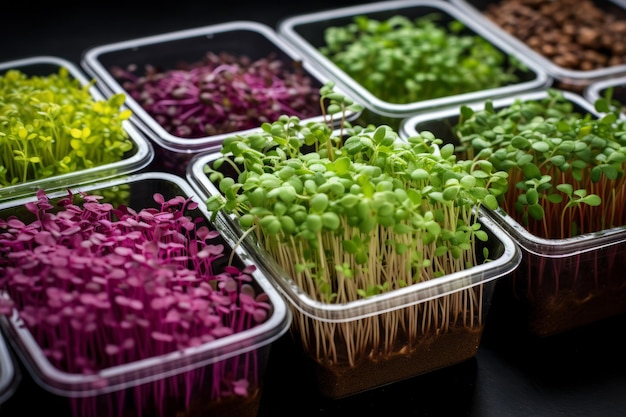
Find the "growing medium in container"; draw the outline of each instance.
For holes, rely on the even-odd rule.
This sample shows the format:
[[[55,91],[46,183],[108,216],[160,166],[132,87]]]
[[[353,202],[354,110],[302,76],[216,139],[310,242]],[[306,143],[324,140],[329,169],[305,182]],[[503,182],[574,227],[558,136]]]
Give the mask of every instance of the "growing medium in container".
[[[231,214],[240,228],[243,242],[248,235],[272,258],[310,301],[339,307],[405,290],[412,286],[463,271],[490,260],[491,254],[483,243],[489,238],[478,219],[477,210],[482,206],[495,207],[496,197],[506,185],[506,174],[498,171],[486,160],[473,165],[455,160],[453,146],[439,146],[442,142],[428,134],[416,136],[404,143],[389,126],[354,126],[344,121],[339,130],[329,121],[303,123],[295,117],[283,116],[273,123],[264,123],[260,133],[231,136],[224,141],[221,156],[205,168],[205,173],[221,192],[208,197],[207,206],[214,213],[221,211]],[[475,354],[484,323],[484,301],[488,296],[481,284],[423,301],[336,321],[319,319],[294,308],[293,334],[318,367],[322,394],[337,398],[465,360]],[[327,118],[340,117],[346,109],[356,107],[350,100],[333,91],[333,83],[326,83],[320,95],[330,103],[324,113]]]
[[[618,240],[602,245],[602,232],[624,226],[626,222],[626,187],[624,173],[626,165],[626,121],[620,117],[620,105],[609,94],[595,101],[596,114],[580,109],[559,90],[549,90],[544,98],[523,100],[518,99],[508,106],[496,108],[488,101],[482,109],[474,110],[469,106],[461,106],[458,124],[453,128],[461,144],[456,148],[460,158],[477,161],[486,161],[509,175],[509,188],[497,198],[502,216],[509,216],[532,235],[541,239],[560,240],[565,245],[580,249],[572,256],[549,256],[546,249],[528,257],[525,267],[518,269],[514,282],[519,295],[545,307],[535,314],[536,323],[533,331],[541,335],[548,335],[593,321],[595,317],[616,313],[622,309],[621,299],[626,293],[626,283],[623,279],[623,247]],[[597,235],[597,247],[583,250],[583,241]]]
[[[154,374],[133,366],[147,359],[163,357],[159,363],[165,363],[168,354],[195,348],[260,325],[270,316],[273,308],[265,293],[255,286],[252,277],[255,266],[226,262],[227,253],[221,236],[196,209],[198,203],[181,195],[166,199],[160,192],[153,195],[154,202],[137,209],[121,204],[115,207],[95,193],[67,191],[67,195],[52,199],[42,190],[14,214],[0,220],[0,313],[10,316],[15,312],[52,366],[61,372],[90,379],[84,388],[103,394],[79,395],[69,399],[73,417],[118,416],[125,413],[140,416],[190,416],[207,412],[228,414],[230,409],[247,416],[256,416],[260,384],[256,351],[249,351],[206,366],[187,364],[183,371],[161,371],[158,364],[152,367]],[[128,376],[120,382],[121,389],[106,391],[108,376],[119,366],[128,366]],[[140,372],[144,372],[142,384],[132,383]],[[237,408],[250,401],[252,412]]]
[[[89,91],[90,85],[82,85],[78,79],[72,77],[66,67],[60,67],[58,72],[43,76],[31,76],[18,69],[10,69],[0,76],[0,155],[0,188],[88,169],[119,161],[133,148],[133,143],[123,127],[123,121],[130,117],[130,111],[121,109],[126,96],[118,94],[106,100],[96,100]]]
[[[597,2],[589,0],[580,0],[574,8],[568,0],[537,1],[519,0],[501,0],[488,3],[483,11],[484,15],[504,30],[525,43],[535,52],[543,56],[560,67],[581,71],[591,71],[626,64],[626,43],[624,39],[626,32],[626,11],[615,2]]]

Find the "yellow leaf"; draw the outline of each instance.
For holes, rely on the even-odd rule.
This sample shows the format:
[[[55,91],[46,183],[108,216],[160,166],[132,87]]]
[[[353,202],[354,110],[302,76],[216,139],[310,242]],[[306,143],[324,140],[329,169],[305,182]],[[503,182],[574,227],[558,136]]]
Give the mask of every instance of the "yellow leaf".
[[[82,141],[74,139],[70,141],[70,146],[75,150],[80,149],[82,144]]]
[[[121,112],[120,111],[119,118],[121,120],[125,120],[129,119],[132,115],[132,111],[129,109],[127,109]]]
[[[82,132],[81,130],[76,128],[72,128],[70,131],[71,136],[76,139],[78,139],[82,137]]]

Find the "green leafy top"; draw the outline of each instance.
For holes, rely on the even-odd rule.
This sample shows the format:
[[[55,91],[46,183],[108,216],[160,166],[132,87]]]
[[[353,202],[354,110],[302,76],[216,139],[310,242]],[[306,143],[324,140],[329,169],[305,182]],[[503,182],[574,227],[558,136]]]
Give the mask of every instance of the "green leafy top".
[[[506,174],[497,171],[487,161],[473,162],[456,161],[453,145],[440,146],[442,141],[427,132],[402,142],[389,126],[353,126],[344,121],[338,130],[332,129],[332,123],[318,122],[301,123],[296,117],[283,117],[272,123],[264,123],[260,133],[233,136],[224,141],[221,157],[205,170],[212,182],[218,184],[222,194],[210,197],[207,206],[214,213],[220,210],[236,214],[243,229],[256,231],[259,239],[292,275],[305,274],[313,280],[311,294],[322,294],[320,299],[346,301],[338,281],[347,276],[362,280],[351,298],[369,295],[451,272],[450,268],[466,268],[475,262],[473,242],[475,238],[486,240],[487,235],[476,221],[475,211],[481,204],[493,208],[497,206],[496,196],[506,188]],[[334,91],[332,82],[321,88],[322,98],[331,101],[325,115],[341,115],[355,104]],[[237,171],[237,175],[225,176],[219,167],[226,163]],[[292,248],[295,255],[287,255],[288,248]],[[376,274],[376,268],[389,268]]]
[[[400,14],[383,21],[374,20],[366,16],[356,16],[353,22],[344,26],[329,27],[325,32],[325,45],[318,50],[374,95],[385,101],[402,104],[508,85],[519,80],[516,70],[528,71],[516,58],[508,57],[482,37],[463,33],[465,25],[458,21],[453,21],[446,26],[440,23],[441,14],[433,13],[412,20]]]
[[[90,85],[81,85],[78,79],[71,77],[67,68],[61,67],[58,72],[44,76],[30,76],[17,69],[12,69],[0,76],[0,187],[44,178],[93,167],[120,160],[133,146],[121,123],[132,115],[129,110],[120,110],[126,97],[122,94],[114,95],[107,100],[96,101],[89,91]]]
[[[510,184],[515,186],[500,197],[500,202],[507,212],[517,215],[517,219],[547,237],[567,237],[624,224],[626,219],[622,214],[624,201],[622,192],[626,159],[626,121],[620,117],[620,108],[611,98],[610,94],[596,101],[595,106],[601,117],[585,112],[576,111],[574,103],[566,98],[560,90],[550,89],[545,98],[532,100],[516,100],[506,108],[496,109],[489,100],[482,110],[474,111],[468,106],[461,106],[459,122],[454,128],[461,144],[457,149],[459,157],[490,162],[495,168],[509,173]]]

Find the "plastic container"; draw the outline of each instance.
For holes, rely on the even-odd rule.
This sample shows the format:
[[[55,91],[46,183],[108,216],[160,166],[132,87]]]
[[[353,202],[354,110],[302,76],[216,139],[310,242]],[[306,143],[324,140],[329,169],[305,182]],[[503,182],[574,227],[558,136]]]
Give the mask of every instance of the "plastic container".
[[[551,79],[535,64],[502,41],[448,2],[436,1],[384,1],[293,16],[285,19],[279,23],[278,33],[303,53],[306,58],[317,65],[352,97],[376,115],[394,118],[400,118],[450,105],[521,92],[545,87],[551,83]],[[515,71],[520,81],[505,86],[407,103],[393,103],[379,98],[320,52],[320,48],[326,45],[324,34],[328,27],[342,27],[352,22],[355,17],[363,15],[375,20],[385,20],[398,14],[413,19],[425,16],[436,12],[443,17],[437,21],[442,26],[454,21],[462,22],[466,28],[463,34],[480,36],[508,56],[507,66],[511,66],[511,56],[527,66],[528,72]]]
[[[0,412],[2,409],[2,404],[6,402],[13,394],[17,388],[20,378],[20,374],[12,356],[2,333],[0,331]]]
[[[513,278],[500,283],[494,299],[494,310],[507,312],[515,326],[528,334],[539,337],[551,336],[581,327],[626,312],[626,305],[622,301],[626,295],[626,283],[623,277],[623,271],[626,267],[626,230],[623,226],[563,239],[544,238],[531,233],[502,209],[487,212],[490,218],[505,231],[522,250],[522,262],[513,274]],[[453,130],[459,120],[459,108],[450,108],[405,119],[400,132],[405,139],[422,131],[429,131],[447,143],[459,143]],[[576,111],[598,115],[592,103],[575,93],[562,91],[565,98],[573,103]],[[516,99],[529,100],[544,98],[547,92],[537,92],[494,100],[493,105],[496,110],[504,108]],[[484,109],[484,103],[474,103],[469,106],[476,110]]]
[[[508,43],[521,54],[532,60],[555,80],[555,87],[566,89],[579,93],[588,85],[593,82],[610,77],[626,74],[626,58],[621,64],[601,67],[591,70],[571,69],[554,62],[545,54],[535,50],[519,37],[514,36],[486,17],[484,12],[490,4],[498,4],[499,0],[450,0],[450,2],[461,10],[463,14],[493,33],[493,36],[497,37]],[[626,23],[626,4],[621,0],[593,0],[593,4],[608,15],[618,18]],[[554,27],[559,31],[564,30],[564,25],[560,23]],[[545,37],[540,42],[541,46],[547,42]],[[512,12],[508,12],[507,18],[512,18]],[[591,13],[579,10],[588,14],[587,18],[591,18]],[[577,29],[585,24],[577,23]],[[575,4],[580,8],[582,4]],[[551,3],[546,0],[546,4]]]
[[[38,188],[44,188],[48,190],[63,188],[92,181],[104,179],[140,170],[149,164],[154,156],[153,148],[142,133],[129,121],[125,120],[122,125],[133,145],[131,150],[126,152],[123,158],[116,162],[104,164],[90,168],[82,169],[41,179],[19,182],[13,185],[0,187],[0,200],[12,199],[34,194]],[[16,69],[29,76],[45,76],[56,73],[63,67],[67,69],[71,77],[80,81],[81,85],[87,85],[90,81],[77,66],[62,58],[50,56],[39,56],[6,62],[0,64],[0,73],[4,74],[11,69]],[[101,100],[105,97],[93,86],[88,89],[94,100]]]
[[[196,345],[98,370],[92,374],[68,372],[55,366],[45,355],[34,334],[30,332],[15,309],[12,316],[2,316],[0,323],[25,367],[37,384],[50,393],[55,409],[66,416],[85,417],[118,416],[122,415],[171,417],[185,415],[256,416],[263,387],[263,380],[272,343],[288,330],[292,317],[286,303],[260,269],[249,273],[249,283],[257,295],[264,291],[269,308],[266,319],[246,329],[215,338],[202,340]],[[154,193],[161,193],[166,201],[177,196],[191,197],[195,193],[181,177],[164,173],[150,172],[74,188],[73,193],[82,191],[104,195],[104,201],[115,205],[124,204],[136,210],[156,206],[153,199]],[[232,264],[242,268],[247,265],[252,265],[249,256],[242,247],[236,246],[228,236],[223,235],[210,243],[224,244],[223,257],[213,262],[214,273],[219,274],[229,263],[229,257],[233,256]],[[5,219],[13,213],[26,223],[24,204],[32,198],[0,203],[0,218]],[[186,212],[212,228],[202,203],[194,198],[199,204],[198,210]],[[247,386],[247,394],[234,394],[234,386],[229,383]],[[58,192],[48,196],[52,199],[68,194]],[[126,313],[120,320],[133,320]]]
[[[626,117],[626,76],[617,77],[596,81],[587,86],[583,92],[583,96],[589,101],[593,103],[599,98],[604,97],[607,92],[610,88],[613,90],[612,97],[623,105],[622,110],[623,117]]]
[[[113,67],[127,68],[134,64],[136,74],[143,75],[147,64],[164,71],[180,68],[181,63],[190,64],[200,62],[208,52],[219,54],[224,52],[236,56],[248,56],[252,61],[268,57],[272,53],[282,63],[284,69],[302,68],[305,76],[311,79],[311,85],[316,88],[320,88],[327,79],[300,57],[297,52],[275,34],[274,30],[264,24],[248,21],[234,21],[151,36],[95,47],[83,52],[82,67],[97,79],[97,84],[106,95],[122,92],[127,92],[111,71]],[[225,138],[236,133],[244,134],[260,127],[198,137],[184,137],[170,131],[161,124],[136,100],[128,94],[127,104],[134,114],[133,120],[158,146],[156,159],[164,165],[165,170],[184,175],[186,164],[194,153],[218,147]],[[316,107],[314,116],[302,118],[306,120],[323,119],[321,109]]]
[[[482,216],[480,221],[490,237],[487,243],[493,261],[435,279],[424,281],[398,289],[343,303],[328,303],[319,301],[304,291],[267,252],[248,235],[242,242],[254,258],[267,269],[269,276],[286,299],[294,315],[291,331],[297,350],[303,353],[306,365],[303,373],[314,380],[321,395],[327,398],[338,399],[456,364],[474,357],[479,345],[490,304],[491,295],[497,279],[506,276],[518,265],[520,258],[519,250],[510,239],[487,218]],[[200,197],[206,199],[220,192],[205,173],[204,168],[221,156],[221,152],[207,152],[195,156],[189,166],[188,178]],[[218,217],[234,236],[244,236],[236,218],[219,211]],[[462,317],[450,307],[460,300],[472,300],[476,303]],[[369,339],[372,344],[366,353],[353,354],[364,341]],[[219,169],[227,176],[235,175],[225,162]],[[429,321],[435,317],[443,318],[439,326]],[[377,340],[372,342],[367,336],[373,334]]]

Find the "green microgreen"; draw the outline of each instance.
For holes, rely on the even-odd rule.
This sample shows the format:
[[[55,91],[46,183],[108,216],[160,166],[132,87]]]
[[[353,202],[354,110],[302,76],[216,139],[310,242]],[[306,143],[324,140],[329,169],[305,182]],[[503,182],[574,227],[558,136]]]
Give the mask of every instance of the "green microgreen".
[[[467,30],[464,24],[457,20],[444,24],[441,13],[433,13],[413,19],[399,15],[380,21],[364,16],[356,16],[351,23],[341,26],[331,26],[324,31],[325,44],[318,50],[374,95],[385,101],[402,104],[503,86],[519,81],[518,71],[528,71],[519,61],[503,53],[485,39]]]
[[[284,116],[272,123],[264,123],[260,133],[231,136],[224,141],[220,157],[205,167],[205,174],[218,186],[221,193],[208,198],[207,207],[215,216],[219,210],[235,215],[246,234],[253,233],[259,243],[311,298],[326,303],[344,303],[372,296],[463,270],[484,261],[476,249],[477,241],[489,239],[477,219],[477,209],[482,205],[493,208],[497,206],[497,197],[507,186],[506,174],[498,171],[488,162],[457,161],[453,148],[427,132],[402,141],[393,129],[385,125],[355,126],[344,119],[340,129],[333,128],[332,117],[340,117],[347,109],[358,110],[354,103],[334,91],[334,83],[328,82],[321,90],[321,102],[328,101],[327,120],[302,123],[298,118]],[[349,353],[351,363],[368,348],[364,338],[364,346]],[[455,320],[442,319],[446,324],[431,324],[436,328],[446,326]],[[226,176],[221,166],[228,166],[235,174]],[[334,344],[332,336],[322,343]],[[385,349],[391,349],[392,343],[387,340]],[[457,315],[465,306],[449,314]],[[477,301],[473,295],[466,300]]]
[[[498,197],[502,208],[532,232],[547,238],[565,238],[626,224],[624,169],[626,165],[626,121],[620,117],[620,107],[608,94],[594,102],[600,116],[580,111],[558,90],[551,89],[545,98],[524,100],[518,99],[505,108],[495,109],[492,102],[487,102],[483,109],[475,111],[468,106],[461,106],[459,123],[454,128],[460,141],[458,157],[489,162],[497,169],[507,172],[512,187]]]
[[[125,95],[117,94],[105,100],[96,100],[89,91],[90,85],[81,85],[78,79],[71,77],[67,68],[61,67],[58,72],[44,76],[30,76],[17,69],[12,69],[0,76],[0,187],[9,186],[25,182],[92,168],[121,160],[133,145],[121,122],[131,117],[130,111],[121,109],[125,99]]]

